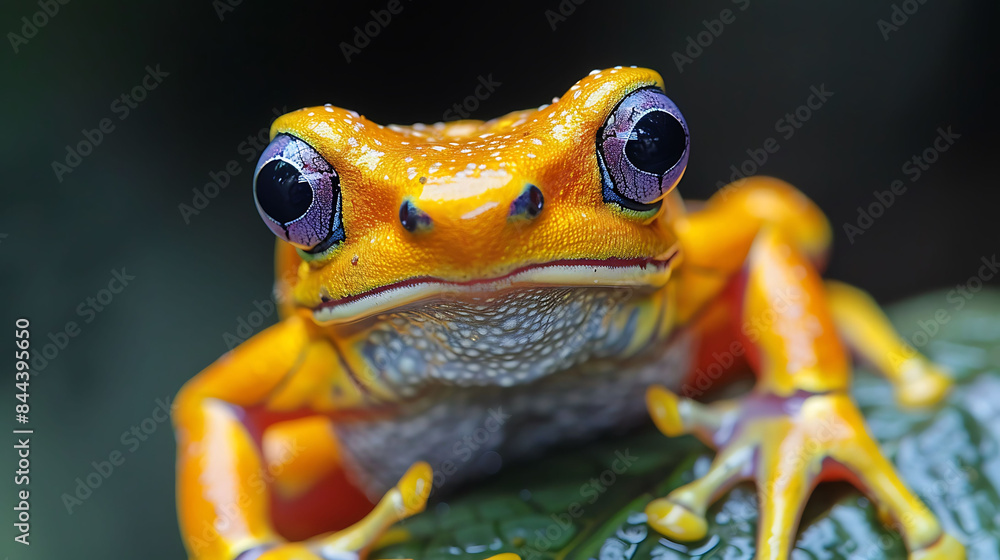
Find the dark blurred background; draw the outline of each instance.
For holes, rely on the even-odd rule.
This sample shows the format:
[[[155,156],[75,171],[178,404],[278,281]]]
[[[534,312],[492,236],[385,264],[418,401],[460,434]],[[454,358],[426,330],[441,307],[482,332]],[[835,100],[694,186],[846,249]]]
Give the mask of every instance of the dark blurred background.
[[[826,210],[835,228],[835,249],[828,275],[867,287],[884,304],[927,290],[965,284],[997,250],[997,77],[996,2],[963,1],[808,3],[714,0],[702,2],[578,0],[449,4],[401,0],[402,10],[347,62],[343,49],[389,0],[303,4],[226,0],[161,3],[6,0],[0,10],[0,28],[8,35],[2,50],[3,177],[0,207],[0,266],[4,333],[18,316],[30,317],[36,353],[50,345],[35,369],[31,387],[31,547],[12,544],[14,452],[3,451],[2,555],[12,558],[182,558],[174,511],[173,435],[158,409],[185,381],[227,349],[224,334],[233,332],[271,292],[273,237],[258,219],[249,191],[255,148],[247,140],[269,125],[273,112],[326,103],[352,108],[381,123],[433,122],[474,92],[481,76],[500,84],[471,114],[482,119],[548,102],[594,68],[633,64],[658,69],[692,129],[692,159],[680,191],[690,198],[707,197],[771,137],[781,146],[757,170],[792,182]],[[180,209],[233,159],[241,168],[207,205],[185,219]],[[790,135],[777,122],[806,103],[813,87],[834,93]],[[908,160],[933,146],[941,128],[961,136],[923,168]],[[890,204],[875,195],[897,180],[907,187]],[[103,292],[115,273],[134,277],[120,293]],[[124,460],[107,477],[94,469],[117,451]],[[157,75],[128,102],[120,97],[142,83],[150,68]],[[77,486],[89,476],[101,485],[88,494]],[[86,138],[97,138],[103,118],[106,130],[88,153]],[[84,140],[79,161],[66,153]],[[15,399],[3,400],[12,417]],[[860,206],[874,219],[858,218]]]

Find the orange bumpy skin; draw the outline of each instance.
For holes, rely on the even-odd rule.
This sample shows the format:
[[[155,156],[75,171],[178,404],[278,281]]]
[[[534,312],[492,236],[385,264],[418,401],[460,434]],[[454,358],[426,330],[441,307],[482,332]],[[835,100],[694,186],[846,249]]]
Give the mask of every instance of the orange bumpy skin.
[[[816,206],[785,182],[756,177],[733,184],[691,213],[674,190],[687,164],[689,130],[678,109],[663,93],[662,79],[650,69],[620,68],[592,72],[552,104],[492,120],[383,127],[351,111],[329,106],[305,108],[279,118],[253,178],[257,205],[266,224],[278,236],[277,289],[283,320],[228,353],[185,385],[173,411],[178,441],[178,509],[182,534],[192,559],[318,559],[365,553],[378,542],[401,536],[386,530],[394,521],[423,510],[431,489],[438,442],[453,443],[464,425],[479,427],[478,395],[509,395],[509,422],[497,424],[496,440],[536,443],[516,407],[535,399],[530,421],[596,434],[601,428],[580,402],[600,403],[616,393],[615,418],[633,421],[646,409],[668,437],[691,431],[720,451],[708,475],[650,503],[646,511],[651,527],[677,540],[702,538],[708,505],[737,480],[755,479],[761,491],[760,558],[784,559],[791,553],[799,513],[814,486],[825,479],[846,478],[867,492],[902,533],[914,559],[963,558],[965,552],[900,480],[869,436],[849,396],[849,349],[882,369],[905,405],[933,405],[949,388],[949,378],[919,354],[899,365],[883,357],[904,344],[870,298],[851,286],[823,283],[817,272],[830,245],[830,226]],[[685,376],[717,348],[738,349],[758,376],[758,387],[745,397],[707,405],[691,400]],[[382,495],[375,506],[364,495]]]

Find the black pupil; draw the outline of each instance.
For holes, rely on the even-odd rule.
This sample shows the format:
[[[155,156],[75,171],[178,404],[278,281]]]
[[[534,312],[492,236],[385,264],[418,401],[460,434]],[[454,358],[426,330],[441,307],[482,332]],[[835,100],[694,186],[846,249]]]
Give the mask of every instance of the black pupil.
[[[678,120],[665,111],[651,111],[642,117],[635,125],[625,147],[625,153],[631,163],[640,170],[657,175],[661,175],[674,166],[683,155],[686,146],[686,134]]]
[[[257,176],[256,183],[256,194],[258,202],[267,215],[282,224],[286,224],[299,218],[306,213],[313,200],[313,194],[311,186],[295,166],[284,160],[272,160],[263,166]]]

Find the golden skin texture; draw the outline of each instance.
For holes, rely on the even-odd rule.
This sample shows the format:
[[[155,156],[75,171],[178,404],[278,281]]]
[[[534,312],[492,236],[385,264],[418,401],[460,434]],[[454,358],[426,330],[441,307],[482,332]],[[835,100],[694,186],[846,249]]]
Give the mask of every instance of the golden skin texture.
[[[323,258],[323,266],[299,274],[294,298],[307,307],[316,307],[323,291],[337,299],[413,277],[426,276],[459,282],[500,277],[526,264],[565,259],[656,257],[670,250],[676,241],[661,221],[623,219],[620,211],[602,201],[593,140],[611,108],[628,92],[660,81],[651,71],[622,70],[613,75],[584,79],[559,102],[537,111],[515,112],[490,122],[458,121],[441,126],[383,127],[341,109],[323,107],[300,110],[277,119],[271,134],[290,133],[313,146],[340,174],[344,201],[343,219],[348,238]],[[522,191],[526,183],[558,186],[545,192],[545,213],[530,224],[510,224],[508,218],[509,205]],[[434,222],[433,235],[414,235],[402,228],[398,215],[401,200],[413,200]]]
[[[865,491],[904,538],[912,559],[964,559],[964,549],[904,485],[867,433],[862,418],[846,393],[852,379],[848,348],[875,365],[892,381],[902,404],[927,407],[948,391],[949,379],[919,354],[901,365],[884,358],[903,344],[870,297],[844,284],[824,284],[817,271],[830,245],[830,226],[817,207],[787,183],[764,177],[741,180],[689,213],[676,191],[665,194],[658,209],[639,212],[605,201],[594,141],[618,102],[640,88],[664,88],[660,75],[647,69],[617,68],[591,73],[550,105],[486,121],[383,127],[351,111],[329,106],[305,108],[277,119],[271,135],[288,134],[309,144],[338,172],[345,239],[314,255],[279,240],[276,266],[282,320],[231,351],[187,383],[176,400],[174,419],[178,443],[178,508],[181,531],[192,559],[319,559],[345,553],[363,555],[376,543],[395,538],[388,525],[424,509],[433,476],[427,463],[416,462],[373,510],[351,486],[350,466],[331,426],[361,418],[388,418],[426,393],[406,394],[385,383],[360,349],[387,312],[421,309],[432,301],[570,288],[628,289],[638,294],[624,303],[637,314],[634,342],[621,349],[621,361],[636,360],[688,331],[699,346],[717,337],[740,342],[759,381],[745,397],[707,404],[680,397],[664,386],[649,387],[645,407],[666,436],[694,433],[719,452],[709,474],[649,504],[646,512],[652,528],[679,541],[704,537],[706,508],[737,480],[755,480],[760,492],[759,559],[786,559],[793,547],[798,516],[813,487],[823,480],[846,479]],[[511,205],[530,183],[544,194],[544,209],[531,219],[510,219]],[[279,504],[320,496],[319,509],[300,508],[297,524],[277,526]],[[411,231],[401,225],[400,206],[409,201],[429,218],[430,228]],[[338,531],[320,533],[308,522],[323,516],[337,517]],[[762,316],[771,318],[764,329],[746,329]],[[387,286],[415,286],[419,289],[386,291]]]

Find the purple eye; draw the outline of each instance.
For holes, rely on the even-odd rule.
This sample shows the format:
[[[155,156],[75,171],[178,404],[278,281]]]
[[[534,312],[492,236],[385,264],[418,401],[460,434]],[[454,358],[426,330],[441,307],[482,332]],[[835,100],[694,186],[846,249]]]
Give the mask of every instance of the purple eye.
[[[257,208],[266,225],[280,238],[306,251],[318,253],[343,240],[344,236],[341,215],[341,196],[338,174],[323,157],[304,141],[286,134],[279,134],[266,148],[259,159],[254,176],[254,194]]]
[[[604,187],[604,199],[633,210],[644,211],[659,207],[656,203],[677,184],[687,165],[689,140],[687,125],[675,104],[657,88],[643,88],[628,95],[616,106],[598,134],[597,145]]]

